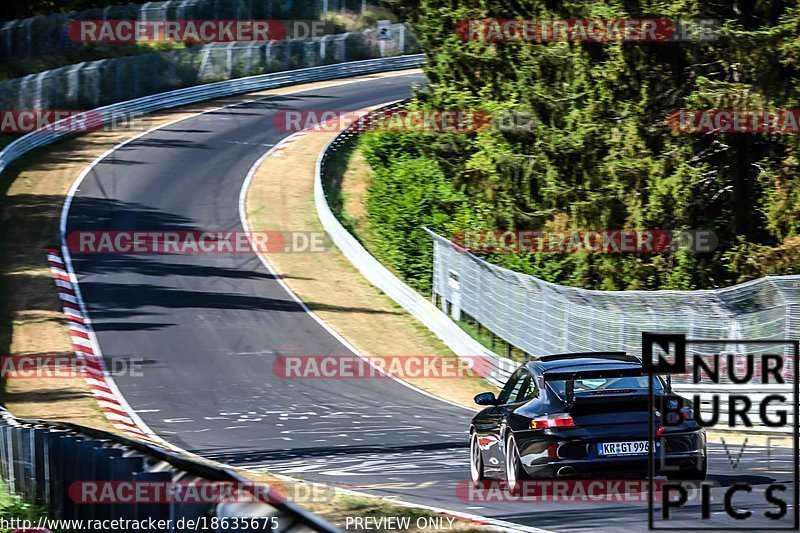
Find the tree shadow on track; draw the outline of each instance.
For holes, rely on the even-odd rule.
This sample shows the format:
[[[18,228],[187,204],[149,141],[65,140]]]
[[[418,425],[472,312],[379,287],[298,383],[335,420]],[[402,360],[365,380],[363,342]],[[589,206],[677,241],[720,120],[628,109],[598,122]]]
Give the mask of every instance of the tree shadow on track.
[[[282,461],[289,459],[351,455],[380,454],[423,452],[452,449],[459,450],[469,448],[469,442],[465,440],[464,442],[449,442],[427,443],[394,446],[388,445],[364,445],[316,447],[310,448],[296,448],[284,450],[260,451],[255,450],[251,451],[216,453],[206,450],[189,450],[206,458],[230,464],[241,465],[274,461]]]

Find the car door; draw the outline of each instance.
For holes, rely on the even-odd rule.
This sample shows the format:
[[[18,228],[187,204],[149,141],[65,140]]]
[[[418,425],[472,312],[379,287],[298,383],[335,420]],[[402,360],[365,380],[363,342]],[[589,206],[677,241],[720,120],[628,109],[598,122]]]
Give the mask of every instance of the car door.
[[[531,376],[524,368],[519,368],[509,379],[498,396],[498,405],[489,407],[480,412],[474,419],[474,426],[483,454],[485,468],[491,470],[502,470],[504,454],[502,440],[505,434],[505,428],[507,424],[509,411],[508,406],[509,399],[516,400],[519,390],[526,375]]]

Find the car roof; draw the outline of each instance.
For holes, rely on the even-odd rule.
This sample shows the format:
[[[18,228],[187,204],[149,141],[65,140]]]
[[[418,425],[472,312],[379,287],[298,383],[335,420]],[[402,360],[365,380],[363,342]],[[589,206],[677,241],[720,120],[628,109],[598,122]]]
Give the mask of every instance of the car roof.
[[[625,368],[633,366],[641,366],[641,360],[633,356],[629,356],[624,352],[587,352],[583,353],[560,354],[541,357],[537,360],[527,363],[527,369],[540,373],[558,369],[572,368],[577,370],[589,367],[595,367],[602,366],[609,369],[616,368]]]

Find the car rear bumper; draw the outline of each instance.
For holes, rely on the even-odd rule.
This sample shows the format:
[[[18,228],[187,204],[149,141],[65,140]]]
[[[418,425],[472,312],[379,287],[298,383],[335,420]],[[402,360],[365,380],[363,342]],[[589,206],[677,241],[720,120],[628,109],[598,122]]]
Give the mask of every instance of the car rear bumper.
[[[598,443],[616,441],[647,441],[646,435],[605,435],[600,438],[586,436],[571,438],[560,435],[543,435],[539,432],[525,432],[516,435],[522,465],[527,474],[533,477],[548,477],[602,473],[643,473],[649,471],[649,455],[602,456],[598,450]],[[670,434],[658,439],[653,456],[656,475],[679,469],[695,469],[701,467],[706,456],[706,436],[702,429]]]
[[[530,477],[552,477],[606,473],[626,474],[635,473],[646,474],[649,470],[648,456],[631,456],[597,459],[573,460],[564,460],[556,461],[545,464],[523,465],[524,470]],[[663,463],[656,457],[655,462],[655,475],[665,474],[669,471],[692,469],[698,468],[705,459],[705,453],[692,453],[690,454],[673,454],[666,457]]]

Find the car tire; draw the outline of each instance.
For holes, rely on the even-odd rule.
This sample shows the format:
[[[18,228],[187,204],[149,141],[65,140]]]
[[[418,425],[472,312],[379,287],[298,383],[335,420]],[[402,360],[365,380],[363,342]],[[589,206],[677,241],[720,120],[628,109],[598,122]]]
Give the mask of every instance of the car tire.
[[[509,492],[515,494],[520,492],[522,483],[525,477],[525,474],[523,469],[519,452],[514,435],[510,433],[507,437],[505,451],[505,477]]]
[[[707,459],[705,456],[702,461],[702,466],[698,468],[695,468],[673,472],[666,473],[667,479],[671,481],[704,481],[707,476]]]
[[[478,482],[486,479],[484,471],[484,466],[483,457],[481,452],[477,434],[472,431],[470,438],[470,474],[472,482]]]

